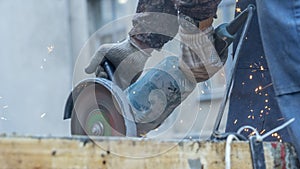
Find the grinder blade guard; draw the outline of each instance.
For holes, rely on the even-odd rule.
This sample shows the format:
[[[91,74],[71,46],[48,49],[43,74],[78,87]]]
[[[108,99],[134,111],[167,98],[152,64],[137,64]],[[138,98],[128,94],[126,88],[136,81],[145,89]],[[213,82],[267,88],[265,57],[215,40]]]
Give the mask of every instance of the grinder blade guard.
[[[69,96],[66,104],[65,109],[64,119],[68,119],[71,118],[71,134],[74,135],[105,136],[125,136],[136,137],[136,125],[133,117],[131,113],[129,105],[123,92],[120,88],[109,80],[102,78],[90,78],[92,79],[87,79],[79,83],[73,90]]]

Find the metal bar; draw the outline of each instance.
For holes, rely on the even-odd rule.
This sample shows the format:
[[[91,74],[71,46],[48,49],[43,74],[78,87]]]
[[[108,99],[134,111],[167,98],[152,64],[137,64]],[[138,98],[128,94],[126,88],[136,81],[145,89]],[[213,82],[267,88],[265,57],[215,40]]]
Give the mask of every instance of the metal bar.
[[[106,73],[107,73],[108,79],[114,82],[115,81],[114,76],[114,70],[115,72],[114,67],[108,60],[105,60],[102,65]]]
[[[246,10],[249,10],[247,19],[243,30],[238,44],[236,50],[233,60],[233,64],[232,62],[233,67],[230,72],[228,82],[226,86],[226,90],[219,110],[215,125],[214,124],[213,133],[210,139],[217,138],[220,133],[219,130],[220,124],[224,113],[225,107],[232,89],[234,82],[235,73],[237,68],[237,63],[239,58],[240,52],[242,46],[248,29],[253,15],[253,11],[255,10],[255,6],[253,4],[249,4]]]

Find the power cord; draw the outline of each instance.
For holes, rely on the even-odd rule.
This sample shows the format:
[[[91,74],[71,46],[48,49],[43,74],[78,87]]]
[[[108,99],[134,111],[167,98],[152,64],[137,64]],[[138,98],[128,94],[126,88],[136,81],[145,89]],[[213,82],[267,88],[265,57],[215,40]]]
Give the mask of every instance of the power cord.
[[[295,118],[293,118],[283,124],[271,130],[263,135],[260,135],[258,131],[253,127],[248,125],[242,126],[236,133],[240,135],[243,130],[247,128],[252,130],[255,132],[256,140],[257,141],[261,142],[264,139],[273,133],[278,131],[286,127],[290,124],[295,121]],[[231,151],[231,143],[235,140],[239,141],[239,138],[234,134],[229,134],[226,140],[225,155],[225,163],[226,169],[230,169],[231,167],[231,161],[230,157]]]

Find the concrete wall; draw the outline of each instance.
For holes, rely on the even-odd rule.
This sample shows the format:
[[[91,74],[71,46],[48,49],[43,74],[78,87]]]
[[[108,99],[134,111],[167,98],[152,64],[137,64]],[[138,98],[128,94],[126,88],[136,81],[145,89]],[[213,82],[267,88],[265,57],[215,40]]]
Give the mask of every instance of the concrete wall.
[[[69,5],[69,0],[18,0],[12,1],[8,0],[0,1],[0,31],[1,43],[0,55],[1,59],[0,64],[0,77],[1,81],[0,86],[0,133],[6,132],[7,133],[16,132],[20,134],[41,135],[49,134],[56,135],[64,135],[68,134],[68,123],[62,121],[62,116],[65,100],[68,93],[71,89],[72,60],[70,16]]]
[[[91,11],[87,0],[18,0],[14,1],[6,0],[0,1],[0,35],[1,39],[0,46],[0,81],[0,133],[15,133],[23,135],[48,135],[65,136],[70,134],[70,120],[62,121],[65,101],[72,88],[74,69],[81,49],[88,39],[91,34],[90,30],[95,21],[90,17]],[[136,0],[128,5],[121,6],[124,11],[126,15],[134,12]],[[90,55],[82,59],[82,67],[89,63]],[[121,17],[124,13],[117,12],[116,17]],[[111,9],[106,9],[103,12],[109,13]],[[106,23],[101,21],[101,25]]]

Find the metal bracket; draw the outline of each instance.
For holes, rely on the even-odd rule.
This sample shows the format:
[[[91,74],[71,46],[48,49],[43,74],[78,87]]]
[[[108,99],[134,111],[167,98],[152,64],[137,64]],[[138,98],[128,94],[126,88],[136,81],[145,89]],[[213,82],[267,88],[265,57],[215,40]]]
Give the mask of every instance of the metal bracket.
[[[256,136],[253,136],[249,138],[249,142],[250,146],[251,155],[253,167],[253,169],[266,169],[265,158],[264,156],[263,143],[262,141],[258,141],[256,138]]]

